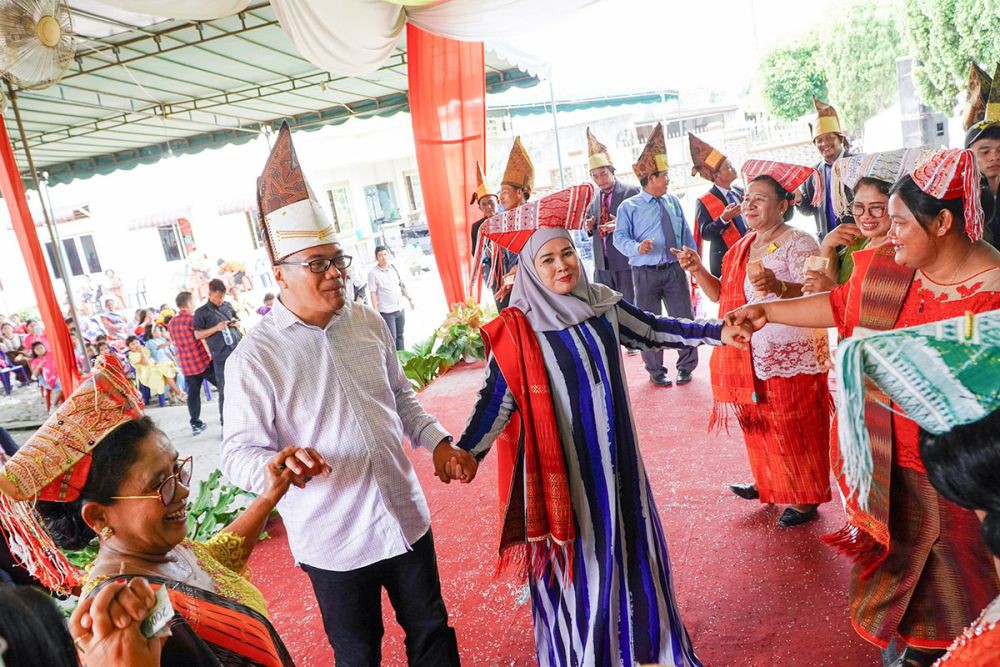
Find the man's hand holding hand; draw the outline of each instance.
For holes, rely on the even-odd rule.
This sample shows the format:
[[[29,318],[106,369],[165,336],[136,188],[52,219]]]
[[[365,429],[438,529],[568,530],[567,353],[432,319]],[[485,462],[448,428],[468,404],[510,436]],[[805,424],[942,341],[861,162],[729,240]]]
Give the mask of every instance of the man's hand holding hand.
[[[447,438],[438,444],[433,453],[435,475],[443,482],[447,484],[452,480],[457,480],[463,483],[468,483],[473,480],[477,472],[478,464],[473,456],[464,450],[453,446]]]

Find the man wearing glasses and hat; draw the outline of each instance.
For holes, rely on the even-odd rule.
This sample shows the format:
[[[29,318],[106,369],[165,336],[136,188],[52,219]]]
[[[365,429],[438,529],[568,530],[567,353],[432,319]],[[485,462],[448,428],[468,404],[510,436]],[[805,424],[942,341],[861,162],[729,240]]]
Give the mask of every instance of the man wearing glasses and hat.
[[[239,487],[257,492],[267,460],[289,443],[307,443],[324,458],[332,473],[286,495],[277,506],[286,526],[291,553],[311,580],[338,664],[380,664],[383,629],[381,599],[384,587],[405,634],[410,664],[459,665],[457,642],[442,599],[427,504],[413,468],[401,445],[403,437],[433,453],[436,474],[443,480],[472,481],[477,466],[472,456],[451,446],[451,436],[420,406],[401,368],[386,324],[376,311],[345,298],[346,272],[353,258],[344,254],[331,226],[304,179],[287,124],[281,128],[258,185],[258,205],[280,295],[265,318],[248,333],[227,364],[228,391],[221,457],[222,471]]]

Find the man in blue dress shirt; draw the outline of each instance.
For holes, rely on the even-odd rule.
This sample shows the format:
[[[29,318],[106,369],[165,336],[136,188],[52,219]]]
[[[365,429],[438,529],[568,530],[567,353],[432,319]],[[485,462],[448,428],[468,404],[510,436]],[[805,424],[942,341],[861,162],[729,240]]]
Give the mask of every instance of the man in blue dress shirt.
[[[614,232],[614,246],[628,258],[632,270],[636,306],[659,316],[662,302],[671,318],[693,318],[690,284],[670,248],[695,247],[694,238],[677,198],[667,193],[669,181],[666,151],[662,125],[658,123],[633,169],[643,188],[641,192],[622,202],[618,209],[616,228]],[[643,361],[652,383],[661,386],[672,385],[663,361],[663,350],[642,352]],[[685,348],[679,352],[676,381],[678,385],[690,383],[693,370],[698,366],[697,348]]]

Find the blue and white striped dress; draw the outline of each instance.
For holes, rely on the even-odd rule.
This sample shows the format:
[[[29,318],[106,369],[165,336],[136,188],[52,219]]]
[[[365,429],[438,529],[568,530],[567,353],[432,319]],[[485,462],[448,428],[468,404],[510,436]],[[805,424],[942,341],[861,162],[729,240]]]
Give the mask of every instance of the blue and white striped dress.
[[[575,520],[576,535],[572,587],[564,588],[559,570],[551,570],[541,579],[530,583],[536,646],[540,666],[605,666],[656,663],[681,667],[700,666],[675,604],[666,543],[637,444],[619,345],[635,349],[674,348],[703,344],[720,345],[721,324],[658,318],[623,301],[606,313],[560,331],[537,333],[551,387],[555,415],[563,448]],[[495,360],[491,358],[484,387],[458,445],[482,459],[517,408]]]

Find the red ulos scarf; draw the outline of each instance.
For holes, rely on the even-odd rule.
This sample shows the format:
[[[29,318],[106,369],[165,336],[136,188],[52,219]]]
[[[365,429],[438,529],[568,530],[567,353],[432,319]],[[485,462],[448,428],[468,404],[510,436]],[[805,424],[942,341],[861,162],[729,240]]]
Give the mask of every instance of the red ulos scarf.
[[[524,314],[516,308],[506,308],[482,329],[487,351],[492,353],[515,401],[517,410],[497,441],[500,523],[500,534],[498,572],[512,562],[523,563],[527,574],[536,579],[540,578],[553,558],[563,565],[566,583],[571,582],[573,543],[575,538],[574,519],[562,448],[556,423],[550,389],[541,350],[533,330]]]
[[[714,349],[710,359],[712,390],[714,402],[708,429],[726,426],[728,412],[732,409],[744,431],[758,426],[752,406],[758,401],[754,385],[754,372],[750,349],[741,350],[731,346],[723,346]],[[756,232],[750,232],[727,251],[723,259],[719,313],[724,314],[746,305],[744,282],[752,242],[756,237]]]

